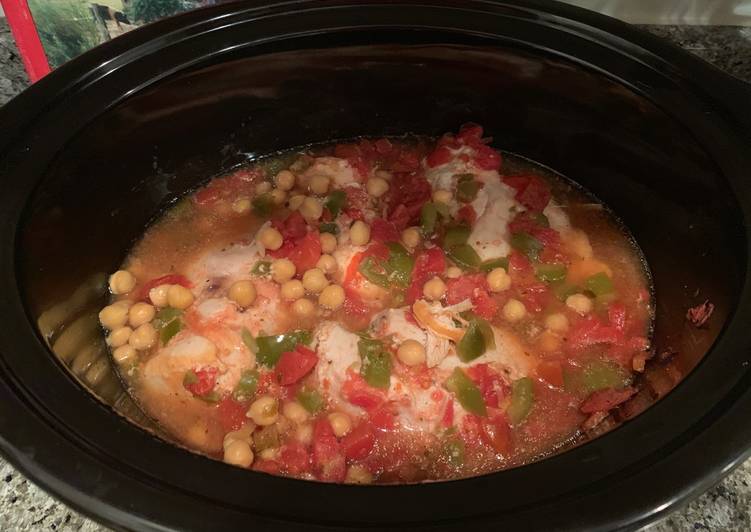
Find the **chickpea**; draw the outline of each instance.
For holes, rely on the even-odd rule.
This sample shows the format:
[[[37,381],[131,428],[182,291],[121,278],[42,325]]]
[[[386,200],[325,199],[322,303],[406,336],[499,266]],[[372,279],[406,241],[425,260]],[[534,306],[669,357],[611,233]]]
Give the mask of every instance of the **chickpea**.
[[[526,314],[526,308],[522,302],[515,299],[511,299],[507,301],[502,310],[503,315],[505,319],[511,322],[515,322],[520,320],[524,318]]]
[[[133,331],[130,327],[124,326],[113,330],[107,337],[106,341],[109,346],[116,348],[126,344],[128,341]]]
[[[541,350],[550,353],[554,352],[558,350],[560,346],[560,338],[554,333],[548,330],[542,333],[539,339],[538,344]]]
[[[138,350],[146,350],[155,344],[157,339],[157,333],[151,323],[144,323],[134,330],[129,339],[129,344],[134,348]]]
[[[158,307],[164,307],[168,305],[168,291],[171,285],[167,284],[163,284],[153,288],[149,292],[149,298],[153,304]]]
[[[317,198],[311,197],[305,197],[299,209],[301,214],[305,219],[309,221],[313,221],[317,220],[321,217],[323,210],[322,204]]]
[[[389,171],[381,169],[380,169],[375,172],[375,176],[384,179],[388,181],[392,179],[392,175]]]
[[[545,322],[545,326],[550,330],[556,332],[564,332],[568,329],[569,325],[568,319],[564,314],[560,313],[555,313],[546,317]]]
[[[330,183],[330,179],[326,176],[320,175],[316,175],[311,178],[309,182],[309,189],[313,194],[318,195],[324,195],[328,191]]]
[[[363,221],[357,220],[352,225],[350,229],[350,239],[353,245],[359,246],[363,246],[367,244],[370,240],[370,226]]]
[[[250,199],[246,198],[239,198],[232,202],[231,207],[233,211],[239,214],[244,214],[249,212],[251,208],[251,203]]]
[[[257,238],[258,242],[266,249],[274,251],[279,249],[283,243],[283,236],[278,230],[272,227],[266,227],[260,231]]]
[[[335,236],[330,233],[321,233],[320,238],[321,248],[323,253],[330,254],[336,250],[337,246],[337,240]]]
[[[423,295],[428,299],[434,301],[440,300],[444,296],[446,292],[447,288],[443,280],[436,276],[435,276],[423,285]]]
[[[461,277],[462,273],[463,273],[461,269],[455,266],[451,266],[447,268],[446,275],[448,278],[455,279]]]
[[[282,258],[274,261],[271,268],[273,280],[280,284],[281,284],[293,278],[296,272],[296,267],[294,263],[288,259]]]
[[[415,227],[409,227],[404,230],[401,235],[402,241],[406,247],[412,249],[416,247],[420,244],[422,237],[419,229]]]
[[[281,286],[281,294],[284,299],[289,300],[296,300],[304,296],[305,290],[301,281],[299,280],[293,279],[286,282]]]
[[[305,199],[305,195],[298,195],[291,196],[288,202],[288,207],[289,205],[290,210],[296,210],[300,208],[303,203]]]
[[[279,416],[278,401],[273,397],[268,395],[264,395],[253,402],[247,412],[246,416],[252,419],[257,425],[264,426],[270,425],[276,422]]]
[[[295,439],[300,443],[306,446],[310,444],[312,440],[313,432],[313,428],[312,423],[306,422],[299,425],[295,431]]]
[[[345,478],[345,483],[354,484],[369,484],[373,482],[373,477],[369,470],[365,466],[358,464],[352,464],[347,470]]]
[[[335,272],[337,268],[337,263],[333,256],[326,254],[322,254],[319,260],[315,266],[322,271],[327,274],[331,274]]]
[[[136,360],[137,353],[134,347],[128,344],[117,347],[112,354],[115,361],[120,365],[125,365],[130,363]]]
[[[305,272],[302,279],[302,283],[305,290],[312,293],[320,293],[329,283],[329,282],[322,270],[318,268],[311,268]]]
[[[328,420],[336,437],[341,438],[351,431],[352,427],[352,423],[350,417],[346,414],[338,412],[335,412],[328,415]]]
[[[283,170],[276,174],[274,180],[277,188],[283,191],[287,191],[291,190],[294,186],[296,178],[292,172],[288,170]]]
[[[183,310],[189,307],[194,302],[194,297],[190,290],[180,285],[171,285],[168,290],[167,295],[167,301],[169,306],[174,308]]]
[[[271,183],[265,181],[260,183],[255,187],[255,191],[257,195],[261,195],[270,192],[270,191],[272,187]]]
[[[329,285],[320,293],[318,301],[320,305],[331,310],[335,310],[342,306],[345,300],[345,293],[343,288],[338,285]]]
[[[241,307],[246,308],[252,305],[255,300],[257,295],[255,286],[251,280],[240,280],[233,283],[230,287],[228,293],[229,299],[235,302]]]
[[[439,203],[447,204],[451,202],[453,195],[450,191],[446,190],[436,190],[433,194],[432,198],[434,202]]]
[[[274,189],[269,193],[272,201],[275,205],[281,205],[285,202],[287,197],[287,193],[280,189]]]
[[[112,293],[118,295],[128,293],[135,287],[136,281],[135,277],[129,272],[125,270],[118,270],[109,277],[109,286]]]
[[[112,330],[123,326],[127,323],[129,312],[127,306],[116,304],[105,306],[99,313],[99,318],[101,325],[107,329]]]
[[[308,420],[309,415],[306,409],[299,403],[295,401],[291,401],[283,404],[283,414],[286,418],[295,423],[301,424]]]
[[[309,318],[315,315],[316,309],[315,304],[311,300],[304,298],[300,298],[295,301],[292,305],[292,310],[295,315],[301,318]]]
[[[412,339],[408,339],[401,343],[397,351],[397,358],[404,364],[408,366],[416,366],[425,362],[426,358],[426,352],[424,346],[419,342]]]
[[[155,307],[149,304],[142,302],[138,302],[131,307],[128,314],[131,327],[137,328],[139,326],[149,322],[155,317]]]
[[[593,305],[592,300],[584,294],[573,294],[566,299],[566,306],[573,310],[579,314],[584,315],[592,311]]]
[[[379,198],[387,192],[389,188],[389,183],[384,179],[380,177],[375,177],[368,180],[366,184],[366,189],[369,195],[375,198]]]
[[[248,467],[253,463],[254,457],[253,453],[248,442],[241,440],[235,439],[225,446],[223,459],[225,463],[242,467]]]
[[[487,274],[486,279],[489,287],[492,292],[501,292],[507,290],[511,284],[511,279],[505,269],[501,267],[494,269]]]
[[[279,448],[273,447],[275,448],[268,448],[264,449],[258,453],[261,458],[265,460],[274,460],[278,459],[279,455]]]

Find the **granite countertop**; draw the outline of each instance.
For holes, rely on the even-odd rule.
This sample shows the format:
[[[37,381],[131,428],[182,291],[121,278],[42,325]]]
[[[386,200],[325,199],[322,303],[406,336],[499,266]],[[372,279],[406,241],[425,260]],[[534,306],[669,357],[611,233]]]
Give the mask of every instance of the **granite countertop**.
[[[29,530],[82,531],[87,532],[107,530],[47,495],[7,463],[0,458],[0,531]],[[659,523],[648,527],[649,532],[666,532],[690,530],[711,530],[734,531],[751,530],[751,459],[715,487],[683,509],[675,512]],[[644,26],[652,33],[672,41],[689,51],[742,79],[751,82],[751,27],[653,26]],[[0,106],[26,87],[28,81],[5,20],[0,17]]]

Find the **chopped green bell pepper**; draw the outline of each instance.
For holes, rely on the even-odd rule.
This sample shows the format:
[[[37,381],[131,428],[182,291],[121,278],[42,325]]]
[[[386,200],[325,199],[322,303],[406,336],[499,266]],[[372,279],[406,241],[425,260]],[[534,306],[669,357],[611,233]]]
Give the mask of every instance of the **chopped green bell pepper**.
[[[263,427],[253,433],[253,442],[255,451],[260,452],[266,449],[271,449],[279,447],[280,443],[278,429],[276,424]]]
[[[387,265],[388,278],[400,287],[405,288],[410,285],[412,270],[414,266],[414,259],[400,243],[394,242],[390,242],[386,244],[390,253]]]
[[[614,289],[612,281],[605,272],[599,272],[586,279],[584,287],[598,297],[608,295],[612,293]]]
[[[251,274],[257,276],[265,276],[271,274],[271,269],[272,263],[269,261],[257,261],[251,270]]]
[[[294,350],[299,343],[308,344],[311,340],[311,332],[303,330],[297,330],[292,332],[271,336],[260,336],[256,338],[256,342],[258,350],[256,356],[258,363],[268,367],[274,367],[282,353]]]
[[[455,225],[447,228],[443,238],[443,242],[442,243],[444,248],[449,248],[460,245],[466,244],[470,236],[471,230],[467,225]]]
[[[465,446],[464,441],[457,437],[454,437],[445,442],[444,450],[449,463],[456,467],[463,465],[465,458]]]
[[[516,250],[521,252],[531,260],[535,261],[538,259],[540,251],[543,249],[543,244],[538,239],[526,232],[519,232],[513,234],[510,240],[511,246]]]
[[[243,342],[250,351],[255,354],[258,352],[258,345],[255,339],[252,334],[247,328],[243,327],[241,331],[241,337]]]
[[[537,264],[535,267],[535,274],[538,279],[545,282],[550,282],[561,281],[566,278],[567,270],[565,265],[555,263],[557,264]]]
[[[358,342],[358,351],[362,361],[360,373],[368,384],[377,388],[388,389],[390,385],[390,379],[392,364],[391,357],[381,341],[364,336],[362,336]]]
[[[420,225],[422,234],[427,237],[433,234],[436,227],[438,216],[438,211],[435,203],[427,202],[422,207],[420,215]]]
[[[502,257],[500,258],[492,259],[482,262],[480,266],[480,270],[487,273],[497,268],[502,268],[508,272],[509,261],[507,257]]]
[[[297,394],[296,399],[310,414],[315,414],[323,410],[325,403],[324,399],[318,391],[314,389],[302,388]]]
[[[461,268],[465,270],[472,269],[476,269],[481,265],[481,260],[479,256],[472,246],[468,244],[463,244],[452,247],[446,250],[446,255],[456,264]]]
[[[240,379],[234,389],[233,394],[234,398],[239,401],[245,401],[253,397],[257,390],[259,378],[259,372],[256,370],[244,370],[241,375]]]
[[[458,179],[456,197],[460,202],[467,203],[474,201],[480,188],[480,184],[475,179],[473,174],[461,174]]]
[[[388,287],[389,285],[388,276],[383,265],[374,256],[368,256],[358,265],[358,271],[369,281],[377,285],[384,287]]]
[[[319,225],[319,232],[324,233],[329,233],[335,235],[339,234],[339,227],[336,223],[330,222],[324,222]]]
[[[253,213],[257,216],[263,218],[269,217],[275,208],[275,204],[272,197],[268,192],[257,196],[252,201]]]
[[[552,290],[554,294],[559,301],[565,301],[569,296],[577,293],[581,290],[575,285],[567,283],[564,281],[560,281],[552,283]]]
[[[550,227],[550,223],[548,217],[541,212],[540,212],[533,214],[533,218],[535,222],[539,225],[547,228]]]
[[[586,364],[578,371],[564,371],[564,382],[566,390],[572,392],[587,395],[595,391],[608,388],[622,388],[630,383],[630,376],[617,364],[613,362],[601,360],[595,360]]]
[[[341,190],[333,190],[327,197],[324,203],[324,207],[328,209],[331,213],[335,219],[341,211],[345,206],[347,197],[345,192]]]
[[[463,336],[457,344],[457,354],[460,360],[464,362],[468,362],[477,358],[484,354],[488,348],[488,342],[494,342],[492,330],[487,322],[479,318],[472,318]]]
[[[159,331],[161,343],[166,346],[170,340],[182,329],[182,323],[180,317],[183,312],[182,310],[170,307],[165,307],[156,314],[153,324],[155,329]]]
[[[512,383],[512,389],[511,402],[508,408],[507,413],[512,425],[517,425],[526,419],[535,401],[533,382],[528,376],[517,380]]]
[[[486,406],[480,390],[471,379],[467,376],[463,370],[457,367],[445,382],[445,386],[447,390],[454,394],[456,398],[465,410],[471,413],[481,416],[487,416],[487,411]]]

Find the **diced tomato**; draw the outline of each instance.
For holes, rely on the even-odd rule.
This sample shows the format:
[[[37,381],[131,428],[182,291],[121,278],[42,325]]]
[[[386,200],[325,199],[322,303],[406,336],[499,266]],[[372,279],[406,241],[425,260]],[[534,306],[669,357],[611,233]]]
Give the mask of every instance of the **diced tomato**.
[[[301,275],[306,271],[315,267],[321,255],[321,247],[319,234],[316,232],[311,232],[295,243],[295,248],[291,250],[286,257],[295,264],[297,272]]]
[[[344,478],[346,471],[346,466],[344,457],[341,451],[340,445],[327,418],[324,417],[317,420],[314,426],[313,437],[313,464],[317,469],[319,478],[326,481],[341,482]]]
[[[149,297],[149,293],[151,289],[164,284],[176,284],[188,288],[192,288],[192,284],[185,276],[177,274],[169,274],[151,280],[140,287],[135,295],[135,301],[147,301]]]
[[[457,278],[448,279],[446,283],[447,287],[446,298],[448,304],[453,305],[472,297],[476,289],[487,289],[486,275],[480,273],[463,275]]]
[[[557,361],[542,361],[537,366],[536,371],[538,376],[549,384],[560,388],[564,386],[563,373],[561,363]]]
[[[469,446],[479,446],[482,442],[482,420],[479,416],[472,414],[466,414],[462,420],[460,431],[464,442]]]
[[[346,435],[341,439],[341,446],[345,457],[350,461],[360,461],[365,459],[371,452],[375,443],[375,432],[372,425],[366,421],[362,421]]]
[[[498,304],[489,294],[487,290],[479,289],[473,293],[471,300],[474,312],[481,317],[488,320],[492,319],[498,311]]]
[[[281,232],[283,239],[291,239],[295,240],[304,237],[307,233],[307,223],[299,211],[293,211],[288,217],[283,220],[272,220],[271,225]]]
[[[478,124],[470,122],[462,125],[456,138],[461,142],[470,145],[475,145],[481,143],[483,134],[483,127]]]
[[[198,206],[204,206],[209,205],[217,201],[221,196],[221,192],[220,188],[216,186],[212,186],[213,183],[194,193],[193,200]]]
[[[297,382],[307,375],[315,366],[318,361],[317,353],[303,345],[299,345],[292,351],[283,353],[279,359],[275,367],[276,377],[280,385],[288,386]]]
[[[233,399],[231,396],[226,397],[218,404],[217,409],[218,418],[221,425],[225,432],[236,430],[242,426],[246,419],[247,406]]]
[[[273,460],[260,459],[253,462],[252,468],[253,470],[275,475],[278,475],[281,471],[281,467],[279,463]]]
[[[371,423],[375,428],[386,431],[395,429],[396,423],[395,416],[389,404],[385,404],[369,412],[369,419]]]
[[[421,155],[415,150],[403,147],[402,147],[398,158],[386,167],[394,172],[405,173],[409,173],[417,171],[420,167]]]
[[[489,146],[482,144],[474,146],[475,151],[474,160],[475,165],[481,169],[486,170],[499,170],[501,166],[501,156],[499,152]]]
[[[370,197],[365,189],[361,187],[351,186],[347,186],[342,189],[346,196],[346,203],[345,212],[349,213],[355,210],[361,213],[365,209],[370,205]],[[350,215],[354,219],[361,219],[352,216]]]
[[[593,316],[587,316],[574,324],[567,335],[568,347],[572,350],[577,350],[588,347],[592,345],[604,343],[609,344],[617,344],[623,341],[623,334],[616,329],[615,327],[603,324],[599,319]]]
[[[531,276],[534,274],[534,270],[529,260],[522,254],[513,250],[509,256],[509,274],[512,278],[512,283],[517,280],[522,281],[527,276]]]
[[[352,330],[360,330],[365,328],[369,325],[371,310],[369,306],[363,301],[357,291],[350,286],[344,285],[345,299],[342,309],[341,317]]]
[[[411,304],[422,295],[423,284],[435,275],[441,274],[445,270],[446,264],[444,253],[440,248],[436,247],[422,251],[415,259],[415,264],[413,268],[411,283],[406,293],[406,303]]]
[[[280,455],[281,462],[288,473],[296,475],[309,471],[311,464],[311,457],[307,450],[300,443],[288,443],[282,447]]]
[[[602,411],[607,411],[624,402],[638,391],[632,387],[627,387],[620,390],[611,388],[595,391],[583,402],[580,408],[581,412],[587,414]]]
[[[457,215],[457,222],[464,222],[471,227],[476,223],[477,215],[472,205],[470,204],[465,204],[458,210]]]
[[[383,138],[375,141],[374,143],[375,149],[379,154],[384,155],[388,154],[393,150],[393,145],[387,138]]]
[[[542,212],[549,202],[551,198],[551,191],[547,184],[539,177],[532,175],[521,175],[519,176],[507,176],[503,178],[504,183],[514,188],[517,192],[514,198],[532,212]]]
[[[214,388],[216,383],[218,372],[218,368],[212,367],[195,370],[193,372],[197,380],[189,384],[185,383],[184,387],[195,396],[204,396],[211,392]]]
[[[467,368],[466,373],[475,383],[479,389],[487,406],[493,408],[497,408],[500,402],[506,394],[506,386],[501,376],[490,368],[488,364],[482,363]]]
[[[453,399],[449,398],[446,405],[441,421],[441,425],[445,427],[449,427],[453,426],[454,418],[454,403]]]
[[[371,240],[375,242],[398,242],[400,238],[399,232],[394,224],[381,218],[377,218],[372,221],[370,228],[371,228]]]
[[[427,165],[432,168],[438,166],[445,164],[451,161],[452,157],[452,153],[450,149],[446,146],[439,146],[432,152],[427,156],[426,161]]]
[[[524,304],[526,309],[531,312],[536,313],[541,312],[548,304],[552,296],[548,285],[543,282],[539,282],[535,281],[524,286],[519,286],[517,292],[518,297]]]
[[[621,332],[625,331],[626,325],[626,318],[627,318],[625,305],[613,301],[608,308],[608,317],[610,325],[614,327],[617,330]]]
[[[382,391],[369,385],[359,374],[349,371],[347,380],[343,383],[341,391],[343,397],[350,403],[368,410],[374,409],[382,404],[386,398]]]
[[[507,419],[503,413],[498,412],[485,419],[481,419],[481,428],[482,430],[480,435],[483,442],[490,446],[493,450],[499,453],[505,453],[509,451],[511,439],[510,434],[510,428]]]
[[[429,201],[432,195],[432,187],[425,177],[419,171],[395,175],[390,184],[390,188],[384,198],[387,206],[387,220],[393,223],[398,230],[402,230],[410,225],[415,225],[419,220],[420,212],[425,202]]]

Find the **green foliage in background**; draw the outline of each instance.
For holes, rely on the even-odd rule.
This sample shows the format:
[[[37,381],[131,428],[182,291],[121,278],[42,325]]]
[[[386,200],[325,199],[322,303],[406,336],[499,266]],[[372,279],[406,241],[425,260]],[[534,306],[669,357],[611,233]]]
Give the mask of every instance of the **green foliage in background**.
[[[29,6],[41,40],[51,66],[55,68],[76,56],[99,44],[102,40],[87,2],[80,0],[29,0]]]
[[[125,12],[130,20],[139,24],[152,22],[167,16],[174,15],[186,9],[181,0],[131,0],[126,3]]]

